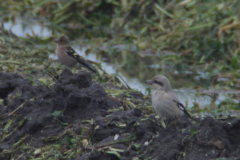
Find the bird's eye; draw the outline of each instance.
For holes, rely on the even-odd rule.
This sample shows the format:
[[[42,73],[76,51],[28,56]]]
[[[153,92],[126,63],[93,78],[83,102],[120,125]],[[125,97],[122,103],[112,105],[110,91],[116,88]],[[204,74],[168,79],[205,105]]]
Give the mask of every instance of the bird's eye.
[[[163,86],[163,83],[155,80],[154,79],[154,83],[159,84],[157,85]]]

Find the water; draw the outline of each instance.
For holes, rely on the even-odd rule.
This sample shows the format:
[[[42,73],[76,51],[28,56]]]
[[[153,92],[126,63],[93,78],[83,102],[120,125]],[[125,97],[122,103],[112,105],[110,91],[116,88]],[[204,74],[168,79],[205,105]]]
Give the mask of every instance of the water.
[[[185,89],[178,89],[176,90],[175,90],[179,97],[181,102],[185,105],[188,104],[188,107],[193,107],[194,103],[198,103],[201,107],[210,105],[212,101],[211,97],[207,95],[199,95],[199,93],[207,93],[211,94],[215,92],[218,96],[215,102],[216,106],[217,105],[222,101],[226,99],[231,99],[230,95],[235,94],[239,94],[240,92],[238,91],[227,91],[229,92],[223,91],[221,91],[223,92],[211,90],[211,91],[206,90],[200,91]],[[146,88],[149,88],[149,86],[139,81],[138,79],[134,78],[129,78],[126,73],[122,72],[118,72],[116,67],[112,64],[107,63],[97,57],[95,54],[91,53],[86,54],[85,50],[86,52],[87,47],[84,47],[80,48],[79,46],[73,45],[73,47],[77,52],[80,55],[87,59],[98,62],[101,62],[102,66],[102,67],[107,73],[112,74],[117,74],[121,76],[127,83],[130,87],[137,90],[142,92],[142,93],[146,94]],[[4,28],[9,30],[10,28],[13,33],[17,35],[17,36],[24,37],[28,35],[32,36],[36,35],[40,37],[47,37],[52,35],[52,31],[49,29],[39,24],[30,24],[32,23],[25,24],[21,21],[20,20],[15,23],[7,22],[3,24]],[[56,53],[52,55],[50,55],[50,58],[55,59],[57,59]],[[201,76],[205,76],[205,73],[202,73]],[[238,102],[237,98],[234,100]],[[156,66],[152,66],[150,67],[154,67]]]
[[[73,45],[72,47],[74,48],[77,53],[86,59],[97,62],[101,62],[102,69],[103,69],[109,74],[116,74],[121,76],[128,85],[132,88],[142,92],[143,93],[145,93],[146,89],[146,85],[145,85],[142,83],[137,79],[131,78],[127,78],[129,77],[125,76],[126,74],[117,71],[117,66],[116,68],[113,64],[109,64],[105,62],[100,60],[95,54],[91,53],[86,54],[87,47],[83,47],[79,48],[79,47]],[[56,53],[55,55],[50,55],[50,58],[55,59],[57,59]]]
[[[188,107],[193,107],[194,103],[198,103],[200,107],[207,106],[212,102],[212,98],[210,96],[206,95],[198,95],[199,93],[212,94],[218,94],[218,96],[215,102],[216,106],[217,105],[222,101],[231,97],[228,97],[232,94],[240,93],[239,91],[228,91],[226,94],[226,91],[218,92],[220,91],[210,90],[205,90],[199,91],[187,89],[175,89],[175,91],[178,95],[180,100],[184,105],[188,104]],[[81,48],[76,45],[73,45],[73,47],[79,55],[83,56],[83,57],[92,61],[99,62],[101,62],[102,66],[102,67],[107,73],[112,74],[116,74],[120,75],[129,86],[133,89],[140,91],[144,94],[146,94],[146,88],[149,88],[149,85],[146,84],[141,82],[138,79],[126,77],[126,73],[120,72],[117,71],[117,67],[116,67],[112,64],[107,63],[98,58],[95,54],[91,53],[86,54],[87,47],[81,47]],[[57,59],[56,53],[55,55],[51,55],[51,58],[56,59]]]
[[[20,20],[16,20],[15,23],[12,23],[11,21],[3,23],[3,27],[8,30],[10,30],[16,35],[20,37],[26,37],[28,33],[28,35],[32,36],[36,35],[40,37],[47,37],[52,35],[52,31],[46,27],[42,26],[41,24],[28,22],[29,23],[24,22]]]

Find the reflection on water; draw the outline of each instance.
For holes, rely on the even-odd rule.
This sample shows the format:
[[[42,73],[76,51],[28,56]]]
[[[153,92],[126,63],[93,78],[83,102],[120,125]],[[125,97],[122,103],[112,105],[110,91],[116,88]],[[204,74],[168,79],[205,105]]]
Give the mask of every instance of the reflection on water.
[[[84,48],[83,46],[80,50],[78,46],[74,46],[74,49],[82,56],[87,59],[98,62],[101,62],[102,66],[102,67],[107,73],[112,74],[117,74],[121,76],[127,83],[130,87],[139,91],[146,94],[146,88],[149,88],[149,86],[139,81],[138,79],[130,78],[127,75],[127,73],[117,71],[117,67],[112,64],[107,63],[102,60],[104,59],[99,59],[95,54],[91,53],[86,54],[86,47]],[[25,24],[20,21],[17,21],[14,25],[10,22],[8,22],[3,24],[4,28],[8,30],[11,29],[12,32],[18,36],[23,37],[25,37],[27,33],[31,36],[35,35],[44,37],[51,36],[51,31],[45,27],[35,24]],[[181,102],[185,105],[186,105],[187,103],[188,107],[192,107],[194,103],[198,103],[201,106],[207,106],[211,104],[212,100],[211,96],[205,95],[199,95],[201,92],[194,90],[182,89],[178,89],[180,90],[175,90],[179,97]],[[216,105],[220,103],[222,101],[226,99],[231,99],[230,95],[234,93],[228,92],[227,94],[224,90],[224,92],[217,92],[218,95],[215,102]],[[57,59],[57,55],[50,55],[50,58],[55,59]],[[203,77],[207,74],[205,73],[201,73],[199,77],[203,76]],[[134,50],[136,48],[129,48],[130,50]],[[149,68],[155,67],[157,66],[149,66]],[[237,93],[233,92],[236,94],[239,94],[239,90]],[[202,93],[203,93],[207,91],[202,91]],[[126,49],[125,45],[123,48]]]

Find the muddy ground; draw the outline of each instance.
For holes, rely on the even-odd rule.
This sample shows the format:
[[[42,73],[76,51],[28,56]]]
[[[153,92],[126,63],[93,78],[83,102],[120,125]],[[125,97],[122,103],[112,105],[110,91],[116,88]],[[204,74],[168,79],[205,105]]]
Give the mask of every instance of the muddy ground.
[[[165,128],[163,128],[159,120],[156,119],[154,115],[147,116],[140,108],[128,108],[119,97],[112,97],[105,92],[106,84],[97,84],[93,81],[90,73],[81,71],[74,75],[70,70],[65,69],[62,73],[57,81],[50,87],[42,85],[33,85],[26,77],[10,73],[0,72],[0,98],[4,100],[4,105],[0,106],[1,111],[0,114],[0,159],[8,160],[13,159],[60,159],[114,160],[121,159],[125,160],[150,159],[168,160],[181,159],[189,159],[193,160],[208,159],[215,159],[225,157],[231,159],[240,157],[240,122],[239,118],[229,117],[224,120],[218,120],[211,117],[205,117],[200,124],[192,122],[185,118],[174,121]],[[142,102],[142,95],[138,92],[131,95],[121,95],[131,97],[132,102],[137,106],[136,102]]]

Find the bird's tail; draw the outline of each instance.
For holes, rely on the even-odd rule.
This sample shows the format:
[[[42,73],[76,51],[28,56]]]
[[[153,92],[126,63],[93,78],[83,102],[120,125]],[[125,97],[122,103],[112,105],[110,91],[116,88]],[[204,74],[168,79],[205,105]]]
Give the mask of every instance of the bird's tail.
[[[77,52],[70,51],[65,52],[70,56],[76,59],[78,63],[87,69],[96,74],[99,74],[96,68],[85,60],[80,56],[77,54],[75,53]]]

